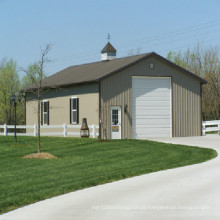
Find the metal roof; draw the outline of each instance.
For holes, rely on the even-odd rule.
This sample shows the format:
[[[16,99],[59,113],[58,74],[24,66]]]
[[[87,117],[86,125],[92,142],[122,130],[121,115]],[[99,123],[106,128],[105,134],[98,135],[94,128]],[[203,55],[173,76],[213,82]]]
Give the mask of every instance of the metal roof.
[[[101,53],[110,52],[117,52],[115,48],[114,48],[110,42],[108,42],[102,50]]]
[[[80,65],[72,66],[65,69],[48,77],[42,81],[42,87],[49,88],[54,88],[71,85],[76,84],[93,82],[97,82],[111,75],[129,67],[130,66],[150,56],[155,56],[160,59],[164,61],[169,65],[182,71],[186,74],[190,75],[198,80],[202,83],[206,83],[206,81],[198,76],[180,67],[164,58],[153,52],[151,53],[147,53],[139,55],[122,58],[119,58],[108,61],[103,61],[91,63]],[[37,88],[34,86],[30,86],[23,91],[33,90]]]

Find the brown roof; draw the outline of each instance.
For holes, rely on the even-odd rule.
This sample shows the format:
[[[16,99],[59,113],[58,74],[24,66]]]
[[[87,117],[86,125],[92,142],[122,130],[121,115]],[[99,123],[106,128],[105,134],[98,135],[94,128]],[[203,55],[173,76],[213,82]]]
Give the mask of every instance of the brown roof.
[[[115,48],[113,47],[111,43],[108,42],[102,50],[101,53],[110,52],[117,52]]]
[[[100,80],[129,67],[130,66],[150,56],[155,56],[161,59],[176,68],[198,79],[202,83],[206,83],[206,81],[194,74],[178,66],[164,58],[153,52],[154,53],[149,53],[133,56],[123,58],[119,58],[108,61],[103,61],[86,64],[73,66],[67,68],[59,72],[48,77],[42,81],[42,86],[48,88],[54,88],[62,86],[68,86],[68,85],[100,81]],[[35,88],[35,86],[32,86],[25,89],[27,91]]]

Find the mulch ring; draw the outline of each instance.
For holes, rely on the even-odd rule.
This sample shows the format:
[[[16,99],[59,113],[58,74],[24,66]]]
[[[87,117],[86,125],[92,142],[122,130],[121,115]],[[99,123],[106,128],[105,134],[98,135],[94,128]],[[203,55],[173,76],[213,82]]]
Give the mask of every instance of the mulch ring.
[[[57,159],[59,158],[48,153],[44,152],[45,153],[35,153],[27,155],[21,158],[30,159]]]

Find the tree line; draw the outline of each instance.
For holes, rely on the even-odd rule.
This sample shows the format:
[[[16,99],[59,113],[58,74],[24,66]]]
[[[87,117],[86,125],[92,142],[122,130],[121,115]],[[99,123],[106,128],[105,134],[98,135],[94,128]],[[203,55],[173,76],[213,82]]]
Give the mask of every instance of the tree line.
[[[202,116],[203,120],[216,120],[220,119],[220,51],[218,47],[205,47],[197,44],[194,48],[176,52],[174,51],[170,51],[167,56],[167,59],[184,68],[190,71],[206,80],[207,84],[203,85],[202,90]]]
[[[41,68],[38,62],[36,62],[30,65],[25,72],[26,73],[21,79],[18,74],[24,70],[18,67],[17,63],[13,59],[9,59],[3,58],[0,62],[0,124],[14,124],[14,110],[13,103],[10,96],[15,95],[17,98],[20,93],[21,97],[20,102],[16,99],[17,105],[16,112],[17,110],[16,118],[17,124],[21,125],[25,123],[25,99],[20,92],[20,91],[28,86],[32,85],[34,81],[38,81],[40,68]],[[44,78],[46,76],[42,73]]]

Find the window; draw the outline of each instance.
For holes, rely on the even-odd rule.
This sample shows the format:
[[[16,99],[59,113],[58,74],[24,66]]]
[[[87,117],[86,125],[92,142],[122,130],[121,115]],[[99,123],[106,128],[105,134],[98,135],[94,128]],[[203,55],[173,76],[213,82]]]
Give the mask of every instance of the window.
[[[154,69],[154,64],[155,63],[151,62],[149,64],[149,69]]]
[[[112,125],[118,125],[118,109],[112,109]]]
[[[74,97],[70,99],[70,124],[78,124],[79,122],[79,99],[75,97]]]
[[[44,101],[42,102],[41,103],[41,125],[49,125],[49,101]]]

